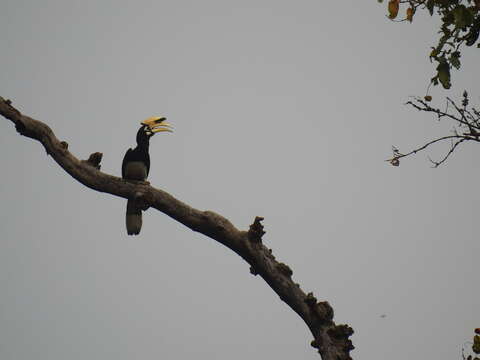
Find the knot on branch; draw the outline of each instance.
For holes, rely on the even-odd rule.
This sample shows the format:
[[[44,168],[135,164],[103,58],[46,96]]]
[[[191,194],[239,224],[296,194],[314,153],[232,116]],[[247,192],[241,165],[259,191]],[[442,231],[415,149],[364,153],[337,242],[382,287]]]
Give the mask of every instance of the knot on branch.
[[[337,359],[342,360],[351,360],[349,352],[355,348],[353,344],[349,338],[353,333],[353,329],[346,324],[344,325],[336,325],[327,330],[327,333],[333,343],[333,346],[338,350],[337,353],[339,353]],[[321,353],[324,349],[322,348],[323,344],[321,337],[317,337],[311,342],[311,346],[317,349]]]
[[[305,298],[304,301],[309,307],[311,307],[315,306],[317,302],[317,298],[314,296],[312,292],[309,292]]]
[[[304,299],[304,301],[318,318],[321,322],[327,323],[333,321],[334,313],[333,309],[327,301],[321,302],[317,302],[317,298],[310,291]]]
[[[331,328],[327,331],[330,337],[334,338],[335,339],[342,339],[347,338],[352,335],[354,331],[351,327],[346,324],[340,324]]]
[[[268,249],[268,251],[267,256],[273,260],[275,260],[275,256],[273,255],[273,251],[272,249]]]
[[[291,277],[293,274],[293,272],[289,266],[284,263],[279,263],[276,265],[279,272],[288,277]]]
[[[253,242],[256,243],[261,243],[262,241],[262,237],[265,233],[263,225],[260,223],[265,219],[262,217],[257,216],[256,218],[255,216],[254,222],[249,228],[248,235],[248,239]]]
[[[319,302],[312,307],[315,313],[322,322],[329,322],[333,320],[334,314],[334,313],[333,309],[327,301],[322,301],[324,302]]]
[[[94,152],[96,153],[92,153],[87,160],[81,160],[81,162],[85,164],[93,167],[97,169],[98,170],[100,170],[101,166],[100,165],[101,159],[102,161],[103,154],[99,152]],[[68,143],[64,142],[61,142],[62,146],[66,149],[68,149]],[[66,145],[65,147],[64,144]]]
[[[327,332],[331,339],[339,345],[347,354],[355,348],[352,342],[349,338],[354,332],[352,328],[345,324],[340,324],[342,325],[337,325],[329,329]]]

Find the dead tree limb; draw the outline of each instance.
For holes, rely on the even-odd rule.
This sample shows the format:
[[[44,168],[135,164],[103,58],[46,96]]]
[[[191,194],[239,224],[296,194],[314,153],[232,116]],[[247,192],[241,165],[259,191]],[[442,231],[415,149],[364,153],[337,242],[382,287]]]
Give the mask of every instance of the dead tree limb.
[[[238,230],[231,222],[222,216],[211,211],[200,211],[178,200],[166,192],[146,184],[134,183],[99,171],[102,153],[94,153],[86,160],[79,160],[69,152],[67,143],[59,140],[46,124],[22,114],[12,106],[10,101],[0,97],[0,114],[14,123],[18,134],[40,141],[47,153],[68,173],[75,179],[91,189],[127,199],[135,198],[144,202],[145,208],[153,207],[193,230],[201,233],[219,242],[232,250],[250,264],[250,272],[255,275],[260,275],[285,303],[302,318],[315,338],[310,344],[317,349],[323,360],[344,360],[351,359],[349,353],[354,348],[349,338],[354,332],[348,325],[336,325],[333,320],[333,308],[325,301],[319,303],[312,293],[307,294],[301,290],[300,286],[292,280],[292,271],[289,266],[276,260],[272,253],[262,242],[264,231],[261,222],[264,218],[256,217],[248,232]]]

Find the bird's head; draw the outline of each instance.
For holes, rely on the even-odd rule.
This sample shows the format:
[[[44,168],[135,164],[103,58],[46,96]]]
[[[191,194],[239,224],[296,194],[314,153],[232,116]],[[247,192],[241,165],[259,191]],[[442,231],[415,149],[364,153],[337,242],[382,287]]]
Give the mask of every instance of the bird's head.
[[[150,137],[152,137],[155,133],[160,132],[173,132],[171,125],[165,122],[166,118],[164,117],[150,117],[141,122],[141,126],[137,134],[137,144],[145,144],[149,142]]]
[[[167,119],[164,117],[150,117],[141,122],[142,127],[145,133],[150,137],[154,135],[155,133],[160,132],[173,132],[172,127],[172,126],[165,121]]]

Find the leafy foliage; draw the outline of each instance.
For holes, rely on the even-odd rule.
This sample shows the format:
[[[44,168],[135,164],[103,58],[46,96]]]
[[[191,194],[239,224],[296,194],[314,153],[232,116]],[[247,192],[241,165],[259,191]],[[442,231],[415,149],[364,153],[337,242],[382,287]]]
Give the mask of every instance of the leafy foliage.
[[[476,335],[474,335],[473,340],[472,348],[471,348],[474,354],[479,355],[480,355],[480,328],[476,328],[474,331]],[[463,360],[480,360],[478,356],[473,357],[472,355],[465,356],[464,349],[462,349],[462,356]]]
[[[432,16],[438,15],[441,19],[441,24],[439,32],[440,36],[437,46],[433,46],[429,56],[431,61],[437,62],[436,74],[430,81],[435,85],[441,84],[446,89],[451,88],[451,76],[450,71],[452,67],[458,70],[461,65],[461,50],[464,45],[470,47],[477,43],[477,48],[480,48],[480,0],[389,0],[387,9],[389,18],[393,20],[397,18],[403,3],[406,6],[405,17],[398,21],[407,21],[412,22],[414,15],[418,9],[427,11]],[[378,0],[381,4],[384,0]]]

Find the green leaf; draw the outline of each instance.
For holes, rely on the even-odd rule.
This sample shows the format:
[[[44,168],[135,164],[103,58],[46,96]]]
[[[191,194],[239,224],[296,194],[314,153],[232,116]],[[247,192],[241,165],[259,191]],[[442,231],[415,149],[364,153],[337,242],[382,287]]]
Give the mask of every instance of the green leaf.
[[[465,6],[461,4],[456,7],[452,10],[452,13],[454,18],[454,22],[456,27],[462,29],[472,24],[474,18],[472,14]]]
[[[450,66],[447,61],[443,58],[441,59],[440,60],[439,64],[437,67],[437,73],[438,79],[442,85],[444,89],[448,89],[451,87],[450,78]]]
[[[456,51],[452,53],[449,59],[451,65],[455,67],[457,70],[460,69],[461,64],[460,61],[460,57],[461,55],[459,51]]]
[[[444,33],[446,31],[444,30],[449,28],[447,27],[455,22],[455,17],[453,11],[449,11],[442,17],[442,21],[443,23],[441,28]]]
[[[475,354],[480,354],[480,337],[479,335],[475,335],[474,338],[474,343],[472,347],[472,351],[473,350]]]

